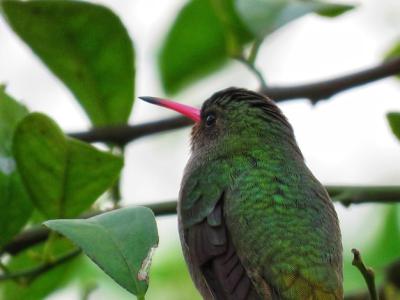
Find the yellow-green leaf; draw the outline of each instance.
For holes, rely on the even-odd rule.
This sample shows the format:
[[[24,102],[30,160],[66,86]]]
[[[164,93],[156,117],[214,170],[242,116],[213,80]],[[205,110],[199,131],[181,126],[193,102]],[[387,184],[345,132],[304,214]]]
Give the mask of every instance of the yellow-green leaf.
[[[124,123],[128,120],[134,99],[134,52],[132,43],[125,28],[118,16],[109,9],[103,6],[83,1],[67,1],[63,0],[53,1],[46,0],[26,1],[4,0],[1,5],[8,22],[15,32],[24,40],[46,65],[72,92],[83,107],[94,125],[104,125]]]
[[[387,119],[389,123],[391,129],[393,133],[397,138],[399,141],[400,139],[400,112],[389,112],[387,115]]]
[[[0,247],[9,241],[25,224],[28,220],[32,212],[33,208],[31,201],[22,183],[20,175],[17,170],[14,158],[12,152],[12,141],[15,128],[20,120],[28,114],[28,110],[22,105],[5,93],[4,86],[0,86],[0,226],[1,230],[0,235]]]
[[[23,119],[17,127],[14,138],[13,150],[19,172],[30,195],[37,208],[48,218],[73,217],[84,211],[103,193],[111,186],[118,176],[123,164],[121,158],[99,150],[92,146],[77,140],[66,137],[56,123],[48,117],[40,113],[32,113]]]

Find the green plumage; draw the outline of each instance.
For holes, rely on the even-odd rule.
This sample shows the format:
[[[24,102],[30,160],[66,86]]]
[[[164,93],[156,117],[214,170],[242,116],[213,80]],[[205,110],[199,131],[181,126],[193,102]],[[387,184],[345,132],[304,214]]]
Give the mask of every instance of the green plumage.
[[[343,299],[342,282],[342,250],[340,233],[336,213],[326,191],[306,166],[295,141],[292,129],[280,111],[272,101],[254,92],[232,88],[217,93],[204,103],[202,110],[202,121],[196,124],[193,130],[193,150],[183,178],[178,211],[183,248],[193,279],[205,299]],[[211,113],[216,120],[207,126],[207,118]],[[236,263],[229,263],[229,259],[237,259]]]

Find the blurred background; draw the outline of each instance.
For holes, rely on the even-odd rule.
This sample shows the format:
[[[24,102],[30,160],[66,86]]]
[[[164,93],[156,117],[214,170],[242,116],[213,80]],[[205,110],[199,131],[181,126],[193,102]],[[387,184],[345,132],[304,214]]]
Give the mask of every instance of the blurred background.
[[[387,112],[400,110],[400,81],[393,77],[340,93],[328,100],[313,105],[306,98],[278,103],[294,128],[295,134],[308,166],[323,184],[348,185],[400,185],[400,144],[391,132],[385,116]],[[291,22],[267,37],[259,49],[256,64],[270,85],[292,85],[322,80],[373,66],[383,61],[385,55],[400,39],[400,2],[396,0],[365,0],[361,1],[341,1],[347,4],[355,4],[356,8],[336,18],[324,18],[315,14],[309,14]],[[163,43],[179,11],[188,2],[180,0],[159,1],[155,0],[109,1],[92,1],[110,8],[120,17],[134,43],[136,55],[136,96],[145,95],[171,97],[175,100],[198,106],[215,91],[231,86],[258,89],[259,84],[256,77],[241,62],[230,60],[215,72],[198,80],[171,96],[165,94],[158,69],[158,60]],[[0,82],[6,84],[8,93],[25,104],[32,111],[44,112],[50,116],[68,133],[87,130],[91,127],[89,120],[71,93],[43,64],[10,28],[4,19],[0,17]],[[177,198],[183,169],[189,156],[189,128],[143,137],[127,145],[121,182],[122,204],[144,204]],[[361,276],[351,265],[351,248],[357,248],[366,253],[365,261],[380,273],[400,250],[395,241],[399,241],[399,211],[397,206],[372,204],[354,205],[347,208],[340,204],[336,204],[343,236],[345,260],[345,290],[350,292],[366,288]],[[154,258],[150,276],[150,285],[146,299],[199,299],[186,270],[181,253],[175,216],[157,217],[160,239],[160,243]],[[49,293],[46,299],[81,299],[83,291],[95,288],[88,299],[132,299],[132,295],[125,291],[105,275],[88,258],[80,257],[69,267],[59,288]],[[128,123],[137,124],[175,115],[171,112],[136,100]]]

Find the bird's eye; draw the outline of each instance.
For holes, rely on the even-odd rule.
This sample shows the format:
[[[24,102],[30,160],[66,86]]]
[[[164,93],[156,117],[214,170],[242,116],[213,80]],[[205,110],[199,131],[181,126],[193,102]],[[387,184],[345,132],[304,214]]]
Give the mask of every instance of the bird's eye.
[[[208,127],[212,126],[215,122],[216,120],[216,116],[212,113],[211,113],[207,115],[205,121],[206,126]]]

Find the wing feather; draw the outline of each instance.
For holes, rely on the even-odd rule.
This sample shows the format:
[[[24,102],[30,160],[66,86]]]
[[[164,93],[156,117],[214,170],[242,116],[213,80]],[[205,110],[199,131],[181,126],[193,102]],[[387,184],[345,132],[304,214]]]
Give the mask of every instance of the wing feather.
[[[260,299],[237,254],[224,221],[223,210],[223,201],[221,200],[217,204],[211,213],[200,222],[189,227],[184,230],[184,238],[190,259],[193,268],[199,272],[214,299],[221,300],[253,300]]]

